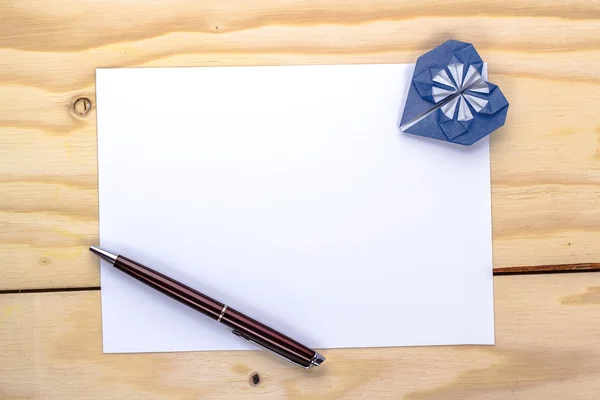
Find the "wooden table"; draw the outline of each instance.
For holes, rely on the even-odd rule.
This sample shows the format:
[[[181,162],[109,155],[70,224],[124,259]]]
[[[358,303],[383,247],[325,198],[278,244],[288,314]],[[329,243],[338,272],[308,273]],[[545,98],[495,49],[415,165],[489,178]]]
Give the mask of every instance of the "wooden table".
[[[541,269],[596,268],[600,255],[600,1],[580,0],[453,0],[443,1],[374,0],[370,1],[312,0],[232,0],[116,1],[22,0],[0,4],[0,292],[0,399],[12,399],[330,399],[600,399],[600,274],[593,273],[496,276],[495,286],[497,346],[437,347],[323,351],[329,362],[307,373],[258,352],[241,352],[102,355],[98,262],[85,248],[98,240],[98,221],[94,73],[95,67],[248,65],[414,62],[420,54],[449,38],[472,41],[489,65],[490,81],[499,84],[511,103],[507,125],[491,137],[493,197],[494,265],[500,273],[522,265]],[[255,371],[258,375],[258,386],[251,383]]]

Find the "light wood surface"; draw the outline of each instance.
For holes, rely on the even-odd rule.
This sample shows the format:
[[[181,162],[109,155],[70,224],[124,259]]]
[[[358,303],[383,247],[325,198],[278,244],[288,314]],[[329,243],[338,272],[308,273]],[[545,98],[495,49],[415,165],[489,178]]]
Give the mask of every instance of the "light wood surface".
[[[172,353],[133,355],[107,355],[101,353],[101,330],[99,292],[13,294],[0,296],[0,399],[7,399],[188,399],[291,399],[338,400],[371,398],[417,400],[598,399],[600,385],[600,274],[580,274],[504,277],[495,277],[497,346],[434,347],[334,350],[324,350],[328,360],[320,368],[305,371],[284,363],[262,352]],[[248,379],[256,371],[261,380],[258,386],[251,386]]]
[[[414,62],[420,54],[449,38],[472,41],[489,66],[490,80],[500,86],[511,103],[507,124],[491,138],[494,264],[498,270],[526,266],[600,262],[600,77],[600,1],[596,0],[448,0],[374,0],[370,1],[312,0],[176,0],[167,2],[106,0],[71,2],[64,0],[19,0],[0,3],[0,291],[93,287],[99,286],[98,263],[85,249],[98,241],[96,130],[94,72],[97,67],[131,67]],[[0,399],[108,399],[117,398],[166,399],[288,398],[293,399],[596,399],[600,397],[599,323],[600,274],[495,277],[497,346],[337,350],[325,352],[329,359],[323,367],[306,374],[259,353],[191,353],[144,355],[101,355],[99,291],[13,294],[0,293]],[[252,371],[258,371],[262,381],[256,388],[247,382]],[[90,108],[75,101],[81,98],[91,99]]]
[[[0,4],[0,205],[0,290],[99,286],[97,261],[85,252],[88,245],[98,241],[97,173],[94,84],[95,68],[127,66],[199,66],[256,64],[368,63],[414,62],[419,55],[450,37],[473,42],[489,66],[490,80],[500,85],[511,104],[506,126],[492,135],[492,150],[494,262],[495,267],[600,262],[600,204],[597,187],[600,182],[600,80],[597,73],[600,69],[600,1],[535,1],[499,0],[478,2],[469,0],[435,1],[384,0],[370,1],[309,0],[211,1],[178,0],[165,3],[145,1],[124,4],[115,0],[68,2],[64,0],[25,0]],[[80,96],[92,99],[92,110],[80,117],[71,107]]]

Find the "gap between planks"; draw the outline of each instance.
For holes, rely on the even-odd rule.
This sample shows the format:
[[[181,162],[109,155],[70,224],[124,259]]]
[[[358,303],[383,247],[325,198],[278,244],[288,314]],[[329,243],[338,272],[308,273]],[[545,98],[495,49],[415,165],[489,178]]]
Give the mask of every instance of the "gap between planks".
[[[578,263],[576,264],[561,264],[549,265],[527,266],[501,267],[494,268],[493,273],[494,276],[514,275],[527,275],[542,274],[565,273],[590,272],[600,271],[600,263]],[[0,294],[35,293],[69,292],[88,291],[96,291],[102,288],[99,286],[93,286],[89,287],[53,288],[31,289],[20,289],[0,290]]]

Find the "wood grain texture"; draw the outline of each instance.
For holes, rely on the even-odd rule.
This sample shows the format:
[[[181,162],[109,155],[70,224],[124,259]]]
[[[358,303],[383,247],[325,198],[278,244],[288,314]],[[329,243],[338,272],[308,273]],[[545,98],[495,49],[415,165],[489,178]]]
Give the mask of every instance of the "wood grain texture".
[[[497,346],[416,347],[406,348],[324,350],[328,360],[320,367],[308,372],[286,364],[263,352],[212,352],[145,354],[132,355],[102,354],[99,291],[84,292],[0,295],[0,399],[112,399],[119,398],[152,399],[311,399],[326,400],[365,399],[446,400],[568,399],[572,400],[597,399],[600,392],[600,274],[577,274],[495,277],[496,324]],[[258,372],[261,382],[256,388],[248,383],[251,372]]]
[[[451,0],[441,8],[438,1],[380,0],[372,1],[260,0],[253,2],[176,0],[167,4],[145,1],[124,4],[115,0],[68,2],[64,0],[23,0],[0,4],[0,290],[99,285],[97,261],[85,252],[87,246],[98,241],[97,175],[94,86],[95,67],[146,66],[192,66],[415,62],[417,56],[448,38],[472,41],[489,65],[491,81],[500,85],[511,103],[507,125],[492,136],[494,266],[502,267],[600,262],[600,118],[596,108],[600,101],[600,38],[600,1],[564,0],[522,2],[515,0]],[[81,96],[92,100],[92,110],[83,117],[72,111],[73,102]]]

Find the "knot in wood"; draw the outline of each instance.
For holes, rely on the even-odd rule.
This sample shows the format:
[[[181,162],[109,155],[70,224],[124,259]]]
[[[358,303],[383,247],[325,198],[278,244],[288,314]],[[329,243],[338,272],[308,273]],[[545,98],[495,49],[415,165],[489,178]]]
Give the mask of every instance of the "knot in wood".
[[[251,386],[257,386],[260,382],[261,381],[260,377],[258,373],[255,372],[251,374],[249,380]]]
[[[90,110],[92,106],[92,103],[90,99],[86,97],[78,97],[74,102],[72,108],[73,106],[73,111],[76,115],[81,116],[85,116]]]

